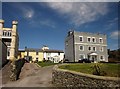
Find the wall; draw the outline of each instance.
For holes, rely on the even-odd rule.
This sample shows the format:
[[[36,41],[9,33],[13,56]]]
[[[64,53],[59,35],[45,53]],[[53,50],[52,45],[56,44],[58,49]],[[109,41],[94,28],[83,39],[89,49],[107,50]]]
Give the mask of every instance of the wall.
[[[75,60],[74,56],[75,52],[74,54],[74,42],[73,44],[74,39],[72,38],[74,38],[73,34],[75,33],[70,34],[72,35],[66,37],[65,42],[65,59],[69,60],[69,62],[74,62],[74,58]]]
[[[75,61],[78,62],[80,56],[78,55],[83,54],[85,55],[85,58],[88,58],[88,54],[92,52],[96,52],[98,54],[97,57],[97,61],[101,61],[100,58],[100,56],[104,55],[103,56],[105,57],[105,61],[108,62],[107,46],[107,40],[106,35],[100,34],[91,33],[79,32],[74,32],[74,36],[75,40],[74,38],[75,46]],[[92,37],[90,38],[95,37],[96,41],[95,43],[91,42],[87,42],[87,37]],[[91,51],[88,50],[88,46],[93,47],[91,48],[96,47],[96,51],[91,50]],[[84,51],[80,51],[79,48],[80,45],[84,46]],[[99,47],[102,47],[100,46],[104,47],[104,51],[102,52],[100,52]],[[83,42],[80,42],[79,36],[83,36]],[[103,39],[103,43],[99,43],[99,38],[102,38]]]
[[[53,74],[52,75],[53,79],[52,81],[55,86],[60,87],[90,87],[88,88],[92,87],[90,88],[96,87],[100,87],[98,88],[103,87],[113,87],[111,88],[116,87],[120,87],[119,85],[120,79],[119,77],[119,81],[118,83],[118,78],[116,77],[108,77],[98,76],[87,74],[82,73],[78,72],[70,71],[68,70],[58,69],[58,66],[56,65],[53,70]]]
[[[38,58],[38,61],[43,61],[43,52],[39,52],[38,56],[39,54]]]
[[[29,56],[32,56],[32,60],[35,61],[37,56],[36,57],[36,52],[29,52]]]
[[[5,64],[7,63],[7,47],[2,41],[1,39],[0,41],[0,67],[1,67]]]

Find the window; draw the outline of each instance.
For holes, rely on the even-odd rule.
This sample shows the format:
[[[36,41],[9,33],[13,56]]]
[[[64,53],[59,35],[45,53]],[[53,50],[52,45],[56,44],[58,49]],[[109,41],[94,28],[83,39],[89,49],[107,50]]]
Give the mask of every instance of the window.
[[[79,36],[80,42],[83,42],[83,36]]]
[[[96,41],[94,36],[92,39],[92,43],[93,41],[95,44]]]
[[[47,53],[48,56],[52,55],[50,54],[52,53]]]
[[[38,57],[36,57],[36,60],[38,60]]]
[[[5,31],[3,31],[3,36],[7,36],[7,32]]]
[[[3,37],[4,35],[4,30],[3,32]]]
[[[84,46],[79,46],[79,48],[82,52],[84,50]]]
[[[36,55],[38,55],[38,52],[36,52]]]
[[[11,46],[11,42],[6,42],[4,43],[8,46]]]
[[[38,62],[38,57],[36,57],[36,62]]]
[[[93,51],[96,51],[96,47],[93,47]]]
[[[11,35],[11,31],[9,35],[10,37]]]
[[[65,44],[66,44],[67,47],[68,45],[68,41],[67,40]]]
[[[91,42],[91,38],[89,36],[87,39],[87,42]]]
[[[10,49],[7,49],[7,56],[10,56]]]
[[[9,30],[7,36],[11,36],[11,32]]]
[[[58,55],[60,55],[60,52],[58,52]]]
[[[100,60],[104,60],[104,56],[102,56],[104,55],[100,56]]]
[[[103,39],[101,38],[99,38],[99,43],[103,43]]]
[[[100,47],[100,51],[103,52],[104,50],[104,48],[102,47]]]
[[[91,47],[88,47],[88,50],[91,51]]]
[[[84,59],[85,57],[85,55],[84,54],[80,54],[79,59]]]

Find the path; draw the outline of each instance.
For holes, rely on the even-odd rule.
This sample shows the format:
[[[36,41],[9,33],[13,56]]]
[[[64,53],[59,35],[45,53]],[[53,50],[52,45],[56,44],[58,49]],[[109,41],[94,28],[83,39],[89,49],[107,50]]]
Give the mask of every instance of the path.
[[[25,65],[23,67],[22,71],[20,75],[20,79],[16,81],[13,82],[9,82],[5,84],[3,84],[3,87],[53,87],[52,82],[51,84],[52,80],[52,70],[53,66],[44,67],[42,68],[41,66],[41,68],[36,65],[37,64],[31,63],[25,63]]]

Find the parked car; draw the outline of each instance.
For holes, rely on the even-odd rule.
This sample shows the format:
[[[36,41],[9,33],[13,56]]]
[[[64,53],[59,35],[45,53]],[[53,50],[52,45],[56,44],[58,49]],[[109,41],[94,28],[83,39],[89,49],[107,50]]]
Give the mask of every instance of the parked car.
[[[70,60],[66,59],[62,62],[66,63],[69,62],[69,61]]]
[[[81,63],[85,63],[83,62],[87,63],[91,63],[91,60],[90,60],[86,58],[82,59],[79,59],[78,62]]]

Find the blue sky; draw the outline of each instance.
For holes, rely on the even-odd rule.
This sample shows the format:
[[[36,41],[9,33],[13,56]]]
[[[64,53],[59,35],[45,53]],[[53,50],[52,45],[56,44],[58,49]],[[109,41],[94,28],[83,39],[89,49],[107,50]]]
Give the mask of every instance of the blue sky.
[[[18,20],[18,24],[19,42],[19,49],[24,49],[25,47],[26,46],[30,48],[40,48],[44,45],[48,45],[50,49],[57,49],[64,50],[64,42],[68,31],[72,28],[74,28],[76,32],[77,31],[87,32],[98,33],[102,33],[107,35],[108,41],[107,39],[108,47],[108,48],[113,49],[117,49],[118,47],[118,36],[120,33],[118,30],[118,3],[112,2],[89,2],[91,3],[86,2],[82,3],[82,2],[36,2],[10,2],[3,2],[2,5],[2,17],[5,21],[5,27],[11,27],[11,21],[14,20]]]

